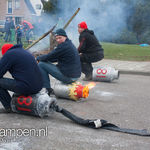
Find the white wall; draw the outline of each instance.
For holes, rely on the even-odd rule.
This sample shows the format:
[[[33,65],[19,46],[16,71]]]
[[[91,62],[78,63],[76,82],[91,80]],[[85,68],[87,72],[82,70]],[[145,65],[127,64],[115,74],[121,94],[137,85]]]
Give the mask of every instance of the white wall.
[[[40,16],[43,9],[43,5],[41,1],[42,0],[30,0],[33,7],[38,17],[39,16]],[[37,9],[37,6],[41,6],[40,10],[38,7]]]

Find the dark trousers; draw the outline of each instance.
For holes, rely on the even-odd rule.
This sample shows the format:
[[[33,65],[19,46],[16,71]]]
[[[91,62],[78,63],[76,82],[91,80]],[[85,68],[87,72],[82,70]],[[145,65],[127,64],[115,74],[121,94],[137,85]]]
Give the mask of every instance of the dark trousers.
[[[83,73],[87,76],[92,75],[93,70],[92,63],[93,62],[97,62],[103,59],[104,57],[103,53],[99,52],[95,52],[97,53],[83,53],[80,55],[80,59],[81,63],[82,73]]]
[[[1,78],[0,81],[0,100],[5,109],[7,109],[11,107],[11,103],[10,105],[11,101],[11,97],[8,91],[8,90],[13,92],[18,93],[18,89],[17,91],[16,84],[17,84],[15,80],[7,78]]]
[[[22,45],[21,37],[17,37],[17,44],[21,44]]]
[[[4,38],[5,42],[9,42],[11,37],[11,33],[9,29],[7,32],[6,30],[5,37]]]
[[[30,29],[26,31],[26,38],[27,42],[29,42],[30,36],[30,32],[33,30],[31,29]]]

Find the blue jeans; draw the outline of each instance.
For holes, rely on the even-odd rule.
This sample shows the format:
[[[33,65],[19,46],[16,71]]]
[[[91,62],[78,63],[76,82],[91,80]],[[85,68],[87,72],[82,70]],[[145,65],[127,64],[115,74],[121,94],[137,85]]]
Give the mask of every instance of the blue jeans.
[[[26,39],[29,43],[30,36],[30,32],[33,30],[30,29],[26,31]]]
[[[6,109],[10,108],[11,106],[10,107],[11,97],[9,93],[8,90],[13,92],[18,93],[18,91],[16,87],[16,81],[12,79],[6,78],[1,78],[0,81],[0,100],[2,104],[5,108]]]
[[[49,62],[39,62],[39,67],[41,71],[43,78],[44,83],[43,87],[47,88],[51,88],[50,83],[49,74],[51,75],[58,80],[63,82],[64,83],[69,84],[74,82],[79,78],[71,78],[63,75],[57,66]]]

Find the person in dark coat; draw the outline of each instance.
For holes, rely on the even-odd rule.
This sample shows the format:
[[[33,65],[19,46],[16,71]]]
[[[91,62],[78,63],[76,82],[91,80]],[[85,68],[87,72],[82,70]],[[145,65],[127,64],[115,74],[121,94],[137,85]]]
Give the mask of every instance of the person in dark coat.
[[[11,40],[11,30],[10,32],[11,27],[11,23],[10,18],[6,18],[5,27],[4,25],[5,33],[5,37],[4,38],[5,42],[7,42]]]
[[[86,22],[80,22],[82,23],[78,24],[78,31],[80,35],[79,37],[79,41],[80,45],[79,44],[78,50],[80,55],[80,59],[81,63],[82,71],[85,75],[84,81],[85,80],[87,81],[92,79],[92,73],[93,71],[92,62],[97,62],[103,59],[104,58],[104,54],[103,49],[96,37],[93,31],[88,29]]]
[[[40,61],[39,64],[43,77],[44,84],[44,88],[46,88],[49,93],[49,96],[53,91],[53,90],[50,85],[49,73],[51,75],[58,80],[62,81],[64,83],[69,84],[76,81],[80,76],[81,75],[81,71],[80,58],[77,50],[71,41],[71,40],[68,39],[66,32],[62,29],[58,29],[55,33],[55,37],[58,44],[58,46],[48,54],[37,57],[37,61]],[[51,64],[55,62],[57,62],[57,65],[53,64]]]
[[[14,45],[14,46],[11,44],[4,44],[2,47],[2,57],[0,60],[0,100],[5,109],[5,110],[9,112],[11,109],[11,97],[8,91],[10,91],[27,96],[31,94],[35,94],[39,92],[42,89],[43,85],[42,76],[39,68],[35,59],[28,51],[23,49],[22,46],[23,45]],[[7,71],[11,74],[12,78],[8,78],[4,77]]]

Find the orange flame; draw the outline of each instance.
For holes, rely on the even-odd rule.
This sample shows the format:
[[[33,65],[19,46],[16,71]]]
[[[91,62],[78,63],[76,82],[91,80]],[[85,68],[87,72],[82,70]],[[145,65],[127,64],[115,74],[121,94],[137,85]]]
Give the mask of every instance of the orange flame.
[[[89,90],[88,86],[84,86],[83,90],[82,94],[83,92],[82,96],[83,98],[87,98],[89,95]]]
[[[86,87],[87,85],[89,89],[91,89],[95,87],[96,85],[96,83],[95,82],[91,82],[86,85]]]
[[[70,88],[70,91],[69,95],[71,99],[75,100],[79,100],[81,98],[87,98],[89,95],[89,90],[88,86],[84,86],[80,83],[73,83]]]

